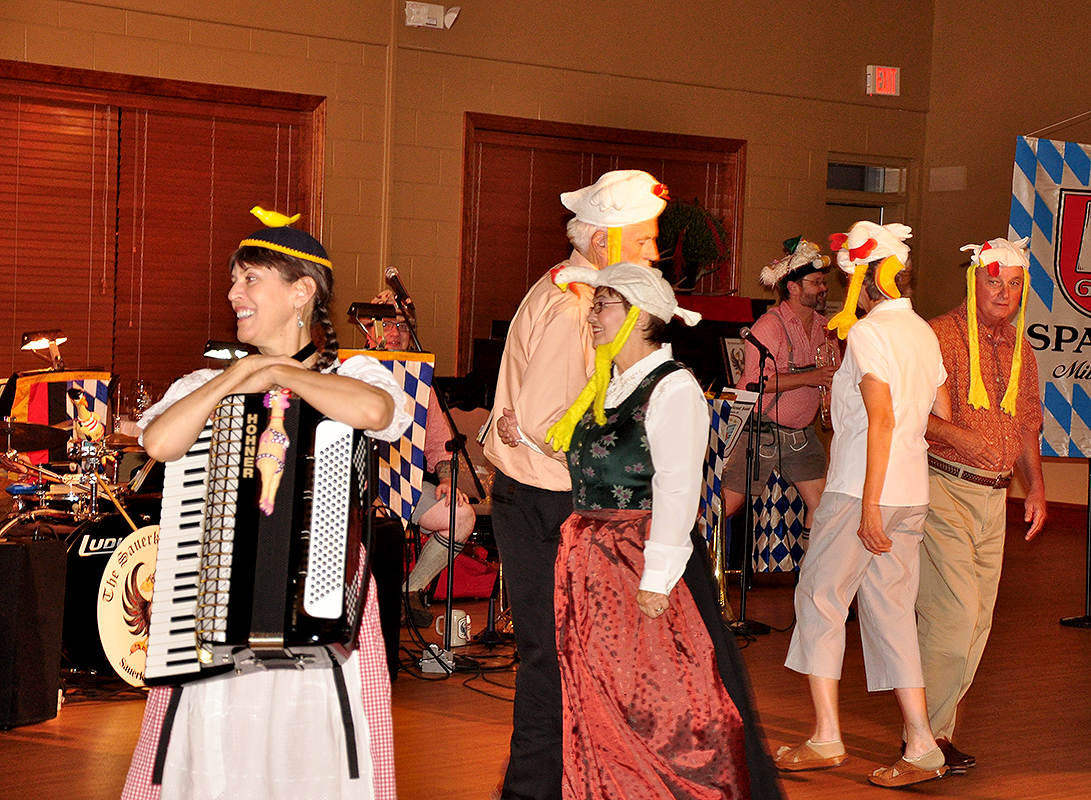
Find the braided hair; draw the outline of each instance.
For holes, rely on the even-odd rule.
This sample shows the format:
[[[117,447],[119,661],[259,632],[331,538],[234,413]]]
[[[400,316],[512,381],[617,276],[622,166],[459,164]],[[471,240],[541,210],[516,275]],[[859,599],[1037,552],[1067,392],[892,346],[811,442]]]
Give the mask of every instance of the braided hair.
[[[229,266],[232,270],[239,264],[276,270],[286,282],[293,283],[303,277],[311,277],[316,288],[312,301],[310,316],[310,334],[320,356],[313,369],[320,371],[337,362],[339,345],[336,333],[329,314],[329,307],[333,286],[332,270],[321,264],[263,247],[245,245],[236,250],[230,258]]]

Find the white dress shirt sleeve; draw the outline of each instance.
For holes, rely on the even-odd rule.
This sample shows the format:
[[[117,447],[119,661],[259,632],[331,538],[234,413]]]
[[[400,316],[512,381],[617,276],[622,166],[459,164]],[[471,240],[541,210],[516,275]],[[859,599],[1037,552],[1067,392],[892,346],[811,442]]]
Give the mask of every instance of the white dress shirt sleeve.
[[[680,579],[692,552],[690,532],[696,519],[703,482],[702,476],[710,435],[710,411],[708,403],[691,373],[681,369],[661,379],[651,395],[645,424],[654,473],[652,480],[652,520],[644,551],[645,564],[639,589],[668,595]]]

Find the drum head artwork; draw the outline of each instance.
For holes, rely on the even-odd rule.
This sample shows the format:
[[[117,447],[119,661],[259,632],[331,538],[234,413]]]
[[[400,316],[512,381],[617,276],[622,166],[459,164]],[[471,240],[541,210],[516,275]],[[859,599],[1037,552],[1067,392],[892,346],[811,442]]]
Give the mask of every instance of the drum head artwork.
[[[158,524],[135,530],[121,542],[113,553],[102,575],[98,599],[98,624],[102,647],[110,664],[122,679],[135,686],[143,685],[155,568],[159,531]]]

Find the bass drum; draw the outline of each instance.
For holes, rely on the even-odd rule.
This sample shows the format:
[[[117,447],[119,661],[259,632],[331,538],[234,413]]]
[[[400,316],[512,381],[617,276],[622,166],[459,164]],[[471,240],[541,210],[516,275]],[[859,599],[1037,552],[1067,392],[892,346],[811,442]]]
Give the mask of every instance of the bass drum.
[[[75,669],[92,671],[105,676],[115,675],[100,640],[97,611],[101,579],[115,549],[132,530],[121,514],[113,513],[78,524],[69,540],[62,640],[62,652],[68,665]]]
[[[53,509],[39,509],[7,520],[0,527],[0,536],[16,541],[29,541],[47,539],[62,539],[68,543],[65,575],[62,650],[66,667],[110,676],[115,673],[107,658],[100,640],[97,614],[101,579],[115,549],[133,530],[119,513],[105,514],[90,520],[78,521],[68,514]],[[157,504],[154,509],[144,508],[145,514],[139,515],[128,505],[126,511],[138,526],[143,526],[150,515],[158,521],[159,509]]]
[[[45,508],[36,508],[32,510],[14,513],[5,518],[0,526],[0,539],[6,539],[16,542],[25,542],[47,540],[59,540],[68,541],[79,523],[75,521],[74,516],[61,510]]]

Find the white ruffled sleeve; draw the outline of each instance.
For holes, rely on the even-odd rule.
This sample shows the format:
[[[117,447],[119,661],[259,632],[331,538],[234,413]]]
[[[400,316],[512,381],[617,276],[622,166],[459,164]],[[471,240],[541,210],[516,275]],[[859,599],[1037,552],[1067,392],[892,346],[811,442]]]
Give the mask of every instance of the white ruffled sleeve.
[[[173,382],[161,399],[146,410],[136,424],[140,428],[139,441],[143,447],[143,437],[144,431],[150,423],[174,404],[220,374],[223,370],[205,369],[200,369],[184,376]]]
[[[391,396],[395,409],[391,423],[385,428],[379,431],[365,431],[370,437],[385,441],[397,441],[412,422],[411,409],[412,401],[405,393],[394,378],[392,373],[377,360],[369,356],[355,355],[340,364],[336,369],[337,374],[359,380],[385,392]]]

